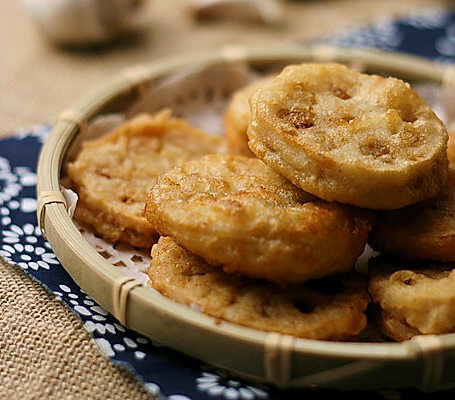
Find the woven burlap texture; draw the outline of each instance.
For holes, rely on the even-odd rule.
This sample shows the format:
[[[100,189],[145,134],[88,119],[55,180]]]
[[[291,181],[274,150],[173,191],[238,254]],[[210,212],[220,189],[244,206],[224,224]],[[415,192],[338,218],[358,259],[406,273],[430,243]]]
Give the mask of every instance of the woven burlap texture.
[[[102,356],[76,316],[51,294],[17,267],[11,265],[0,259],[0,398],[12,400],[43,399],[139,399],[148,400],[152,398],[128,371],[118,367]]]

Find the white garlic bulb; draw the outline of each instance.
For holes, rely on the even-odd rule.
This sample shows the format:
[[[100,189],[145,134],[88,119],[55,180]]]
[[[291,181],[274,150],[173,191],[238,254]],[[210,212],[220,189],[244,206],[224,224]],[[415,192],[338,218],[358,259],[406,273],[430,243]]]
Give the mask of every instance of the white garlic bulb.
[[[58,43],[75,45],[80,44],[95,44],[109,41],[137,25],[140,19],[145,0],[22,0],[28,12],[38,23],[49,38]]]

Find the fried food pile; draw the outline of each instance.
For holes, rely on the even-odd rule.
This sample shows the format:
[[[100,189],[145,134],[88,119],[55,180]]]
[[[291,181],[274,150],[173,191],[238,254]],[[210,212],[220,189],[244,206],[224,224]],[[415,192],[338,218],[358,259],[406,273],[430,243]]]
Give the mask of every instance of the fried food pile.
[[[158,176],[171,168],[191,159],[196,159],[206,154],[226,153],[227,145],[223,139],[191,126],[184,120],[172,117],[170,110],[163,110],[153,115],[141,114],[126,122],[119,128],[97,139],[84,142],[76,160],[68,164],[68,174],[78,195],[78,201],[75,213],[76,219],[94,227],[97,233],[109,242],[123,241],[136,247],[147,248],[157,241],[159,235],[144,217],[143,211],[145,198]]]
[[[369,324],[375,324],[389,340],[404,340],[418,334],[455,332],[455,318],[449,316],[455,298],[453,270],[455,266],[455,171],[449,163],[448,134],[444,125],[425,102],[402,80],[361,73],[337,63],[306,63],[287,67],[278,75],[266,76],[234,92],[223,116],[225,134],[222,138],[192,127],[184,120],[172,117],[169,110],[139,116],[101,138],[86,142],[76,159],[68,165],[68,173],[79,196],[75,219],[90,226],[108,242],[124,241],[136,247],[151,248],[152,259],[148,273],[150,286],[174,301],[188,305],[216,318],[256,329],[321,340],[356,340]],[[371,261],[367,273],[357,271],[354,266],[368,244],[380,254]]]

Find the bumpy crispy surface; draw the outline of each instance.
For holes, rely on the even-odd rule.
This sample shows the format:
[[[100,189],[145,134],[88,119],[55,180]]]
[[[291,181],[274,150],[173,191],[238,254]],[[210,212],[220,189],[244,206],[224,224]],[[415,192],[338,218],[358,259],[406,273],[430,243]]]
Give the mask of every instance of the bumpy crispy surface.
[[[336,63],[320,64],[289,65],[274,79],[257,90],[250,98],[251,122],[248,132],[250,148],[258,157],[281,173],[302,189],[324,199],[375,209],[395,209],[430,198],[438,192],[445,180],[448,161],[446,153],[447,131],[442,123],[424,101],[404,82],[398,79],[362,74]]]
[[[447,145],[447,153],[449,161],[449,165],[453,168],[455,169],[455,131],[453,131],[449,133],[449,137]]]
[[[380,257],[372,260],[370,266],[369,291],[374,302],[378,304],[381,310],[381,316],[379,324],[384,333],[392,339],[399,341],[408,339],[417,334],[438,334],[455,332],[455,264],[428,264],[424,266],[414,263],[407,263],[403,261],[393,261]]]
[[[186,163],[159,177],[155,186],[151,189],[146,202],[146,218],[160,234],[172,237],[177,243],[203,258],[211,265],[221,265],[227,272],[243,274],[253,277],[266,279],[283,284],[301,282],[335,273],[341,273],[352,269],[356,260],[363,250],[371,227],[371,215],[354,207],[322,201],[293,186],[290,182],[256,158],[242,156],[211,155]]]
[[[254,155],[248,147],[248,140],[247,131],[250,121],[249,96],[265,83],[271,80],[274,77],[267,75],[241,88],[234,92],[224,113],[223,118],[226,136],[228,141],[232,147],[238,150],[239,154],[242,154],[246,156],[252,156]]]
[[[147,221],[143,212],[145,200],[158,175],[183,162],[210,153],[226,152],[225,142],[220,138],[190,126],[183,120],[171,117],[169,110],[164,110],[154,115],[142,114],[125,123],[116,130],[98,139],[85,142],[75,161],[68,165],[68,173],[79,196],[75,217],[79,221],[89,224],[106,240],[113,242],[122,241],[138,247],[150,247],[159,237],[156,232]]]
[[[397,210],[377,212],[375,215],[376,223],[370,234],[369,243],[375,250],[412,259],[418,259],[449,262],[455,261],[455,169],[449,168],[448,178],[444,187],[438,196],[427,201]]]
[[[196,306],[206,314],[248,327],[265,331],[273,331],[313,339],[338,340],[348,339],[362,330],[366,324],[365,310],[369,302],[365,280],[359,275],[352,273],[343,276],[335,276],[284,289],[265,281],[255,280],[226,273],[205,263],[202,259],[178,245],[170,237],[161,237],[151,250],[152,259],[149,271],[149,285],[170,299],[191,306]]]

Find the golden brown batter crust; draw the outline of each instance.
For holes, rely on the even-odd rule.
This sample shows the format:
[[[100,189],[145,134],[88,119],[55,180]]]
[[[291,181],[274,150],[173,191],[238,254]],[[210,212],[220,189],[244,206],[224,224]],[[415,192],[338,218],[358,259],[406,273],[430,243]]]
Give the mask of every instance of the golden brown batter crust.
[[[211,153],[222,153],[228,150],[226,142],[221,138],[190,126],[186,121],[171,117],[171,110],[164,110],[154,115],[142,114],[126,122],[122,126],[98,139],[85,142],[75,161],[68,165],[68,172],[79,198],[74,217],[81,222],[91,225],[104,239],[110,242],[122,241],[138,247],[149,248],[158,238],[157,233],[147,221],[143,212],[146,196],[158,176],[171,168],[184,162]]]
[[[248,132],[250,149],[261,159],[301,188],[328,201],[336,201],[374,209],[395,209],[430,198],[437,194],[445,181],[448,162],[446,152],[447,132],[443,124],[424,101],[404,82],[398,79],[362,74],[340,64],[332,63],[325,64],[309,63],[288,66],[274,79],[257,90],[250,98],[251,122]]]
[[[170,237],[161,237],[151,250],[152,260],[149,272],[149,285],[170,299],[189,306],[196,307],[206,314],[241,325],[265,331],[273,331],[305,338],[329,340],[347,340],[362,331],[366,324],[365,310],[369,302],[365,280],[359,275],[354,273],[308,282],[300,286],[292,286],[284,289],[265,281],[255,280],[226,273],[205,263],[200,257],[196,256],[177,244]]]
[[[418,264],[414,262],[410,263],[402,260],[392,260],[380,257],[371,261],[369,272],[369,291],[373,300],[380,307],[381,313],[379,320],[379,325],[385,334],[391,338],[398,341],[409,339],[416,334],[438,334],[455,332],[455,315],[453,311],[455,306],[455,263],[441,264]]]
[[[450,168],[447,181],[439,195],[422,203],[411,205],[397,210],[377,212],[375,216],[376,223],[370,234],[369,243],[375,250],[411,259],[415,259],[450,262],[455,262],[455,169]]]
[[[209,264],[223,267],[226,272],[243,274],[256,278],[267,279],[281,284],[300,283],[306,280],[349,271],[364,248],[372,222],[370,213],[351,206],[323,201],[299,189],[258,159],[241,156],[219,155],[209,155],[196,160],[190,161],[160,176],[148,195],[146,203],[146,218],[161,235],[170,236],[179,244],[205,259]]]

